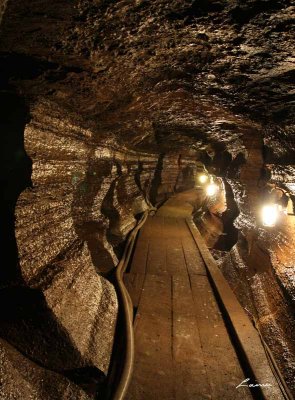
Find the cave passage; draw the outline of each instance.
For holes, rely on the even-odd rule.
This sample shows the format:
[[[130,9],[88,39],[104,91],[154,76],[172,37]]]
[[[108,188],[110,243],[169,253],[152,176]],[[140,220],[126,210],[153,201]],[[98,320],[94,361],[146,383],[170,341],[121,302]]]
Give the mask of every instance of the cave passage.
[[[135,362],[133,376],[125,399],[144,400],[160,398],[166,400],[179,399],[203,399],[207,398],[218,399],[256,399],[260,398],[277,399],[284,398],[269,365],[257,332],[246,333],[251,342],[249,359],[256,365],[250,365],[250,370],[234,342],[233,335],[228,326],[228,322],[219,304],[218,297],[225,294],[230,298],[229,289],[222,294],[216,295],[206,263],[208,259],[203,258],[187,222],[191,217],[193,212],[199,205],[200,196],[197,190],[193,189],[173,196],[160,208],[154,216],[150,216],[141,231],[136,246],[130,270],[124,278],[136,312],[134,324],[135,338]],[[244,316],[242,308],[234,310],[238,299],[231,299],[230,306],[241,327],[235,331],[239,337],[239,329],[246,332],[247,328],[242,322]],[[263,377],[270,386],[261,393],[259,385],[254,388],[245,384],[239,387],[240,383],[252,377],[252,382],[257,382]],[[259,372],[263,364],[265,368],[261,377]]]
[[[257,368],[266,356],[251,358],[263,348],[255,342],[259,335],[288,400],[295,394],[295,230],[294,31],[295,7],[291,0],[0,0],[0,236],[1,252],[0,283],[0,400],[107,400],[116,391],[127,350],[123,328],[127,320],[136,340],[134,376],[127,394],[128,399],[222,400],[253,397],[277,400],[281,397],[268,366]],[[115,279],[131,242],[132,246],[124,280],[134,301],[132,308],[122,278]],[[259,384],[272,383],[272,391],[265,387],[235,388],[246,377]],[[147,222],[133,243],[135,234],[148,214]],[[197,177],[197,171],[205,174],[203,187]],[[248,328],[242,329],[236,315]]]

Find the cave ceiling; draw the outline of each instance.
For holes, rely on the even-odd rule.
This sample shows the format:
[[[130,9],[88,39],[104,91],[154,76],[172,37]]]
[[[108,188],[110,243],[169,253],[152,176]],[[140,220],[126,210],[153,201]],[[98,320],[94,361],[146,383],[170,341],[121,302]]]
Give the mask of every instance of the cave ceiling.
[[[293,144],[294,135],[291,125],[294,92],[290,82],[294,76],[293,33],[291,28],[295,10],[289,1],[254,0],[243,3],[236,1],[77,1],[71,2],[63,0],[58,2],[36,1],[29,3],[18,1],[8,3],[8,11],[2,27],[2,77],[10,76],[9,84],[15,85],[34,103],[45,100],[48,107],[91,131],[94,142],[162,153],[182,151],[197,156],[205,152],[211,157],[217,151],[227,150],[233,157],[246,149],[242,137],[253,129],[265,138],[265,143],[271,148],[278,135],[288,132],[286,140],[290,151],[294,151]]]
[[[262,335],[271,349],[288,384],[294,393],[295,340],[294,301],[295,297],[294,264],[295,238],[294,218],[295,192],[294,71],[294,26],[295,6],[289,0],[117,0],[30,0],[0,1],[0,73],[1,185],[4,189],[0,211],[4,266],[0,270],[1,304],[7,305],[4,315],[16,316],[0,325],[0,354],[5,349],[5,358],[13,360],[16,372],[21,364],[26,371],[34,371],[31,387],[41,388],[44,380],[37,377],[46,370],[45,395],[32,397],[32,390],[22,384],[23,370],[13,377],[10,366],[0,364],[0,373],[5,377],[4,398],[66,398],[89,399],[75,384],[75,375],[64,374],[64,370],[76,372],[83,368],[105,374],[110,361],[118,306],[115,288],[108,278],[121,257],[127,235],[136,226],[139,215],[170,198],[175,193],[195,187],[193,171],[197,159],[203,161],[210,172],[223,178],[223,199],[208,207],[202,233],[230,284],[246,311],[256,318]],[[292,213],[284,215],[276,228],[268,230],[261,226],[258,216],[264,183],[269,180],[289,194]],[[70,397],[52,396],[55,386],[63,393],[71,389]],[[47,384],[58,377],[58,382],[49,390]]]

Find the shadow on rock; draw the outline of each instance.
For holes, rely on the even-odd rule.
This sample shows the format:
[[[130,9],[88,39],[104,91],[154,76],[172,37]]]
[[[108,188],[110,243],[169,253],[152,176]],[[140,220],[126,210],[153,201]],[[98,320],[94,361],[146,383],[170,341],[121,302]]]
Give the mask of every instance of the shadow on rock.
[[[0,96],[1,106],[0,110],[1,150],[0,163],[1,161],[0,176],[2,190],[0,208],[0,239],[1,245],[0,292],[0,336],[12,345],[21,353],[36,364],[45,368],[44,373],[48,370],[59,372],[80,385],[84,389],[90,393],[97,389],[103,378],[104,374],[94,367],[89,374],[89,366],[85,365],[85,361],[71,339],[49,307],[42,292],[28,287],[22,277],[17,244],[15,234],[15,210],[18,199],[23,190],[32,186],[31,176],[32,172],[32,161],[26,153],[24,145],[24,133],[26,124],[30,121],[29,109],[24,100],[6,83],[1,80]]]
[[[0,100],[2,105],[0,109],[1,150],[0,163],[1,161],[0,176],[2,192],[0,210],[0,240],[2,244],[1,255],[2,259],[0,273],[0,287],[15,283],[23,283],[18,261],[18,254],[14,228],[15,218],[14,213],[17,200],[20,194],[26,187],[31,186],[31,179],[32,163],[25,151],[24,146],[24,129],[26,124],[29,120],[29,111],[23,99],[11,91],[5,90],[0,91]]]

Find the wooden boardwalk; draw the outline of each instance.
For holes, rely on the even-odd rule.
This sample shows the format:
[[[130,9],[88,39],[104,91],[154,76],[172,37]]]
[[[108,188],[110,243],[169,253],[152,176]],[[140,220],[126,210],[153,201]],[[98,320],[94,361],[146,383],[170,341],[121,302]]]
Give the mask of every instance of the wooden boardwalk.
[[[134,324],[135,338],[135,363],[133,375],[126,399],[131,400],[194,400],[211,399],[236,400],[253,399],[248,387],[236,388],[245,378],[210,284],[203,261],[184,218],[175,217],[171,218],[160,212],[157,216],[149,217],[138,238],[130,270],[125,276],[125,283],[131,296],[136,313]]]

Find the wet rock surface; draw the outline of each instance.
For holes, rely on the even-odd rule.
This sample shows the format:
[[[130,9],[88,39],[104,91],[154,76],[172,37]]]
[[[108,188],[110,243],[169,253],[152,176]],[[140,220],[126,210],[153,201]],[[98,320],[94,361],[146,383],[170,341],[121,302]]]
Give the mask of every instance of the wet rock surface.
[[[136,223],[137,216],[151,205],[161,203],[175,192],[191,188],[193,184],[192,166],[197,159],[203,161],[211,172],[224,178],[227,208],[224,212],[224,202],[209,205],[210,214],[203,216],[202,225],[209,232],[210,246],[241,302],[255,318],[290,387],[294,391],[294,322],[292,310],[294,306],[294,216],[284,216],[276,229],[266,229],[258,222],[264,182],[272,181],[288,192],[294,202],[295,191],[293,114],[294,110],[294,90],[291,83],[294,76],[294,6],[288,0],[207,1],[83,0],[51,2],[40,0],[32,2],[17,0],[1,5],[0,13],[4,12],[0,29],[0,96],[4,105],[0,113],[1,130],[3,134],[1,149],[1,185],[4,189],[1,208],[4,265],[1,269],[2,302],[12,304],[3,314],[1,336],[50,376],[52,368],[64,379],[70,379],[74,391],[78,375],[90,370],[98,387],[108,369],[117,314],[117,300],[114,288],[108,279],[120,257],[126,236]],[[13,388],[3,386],[1,396],[6,399]],[[36,383],[31,383],[36,398],[42,398]],[[21,328],[25,334],[21,338],[18,332]],[[9,360],[9,350],[2,356]],[[34,319],[31,315],[32,308],[36,310]]]

